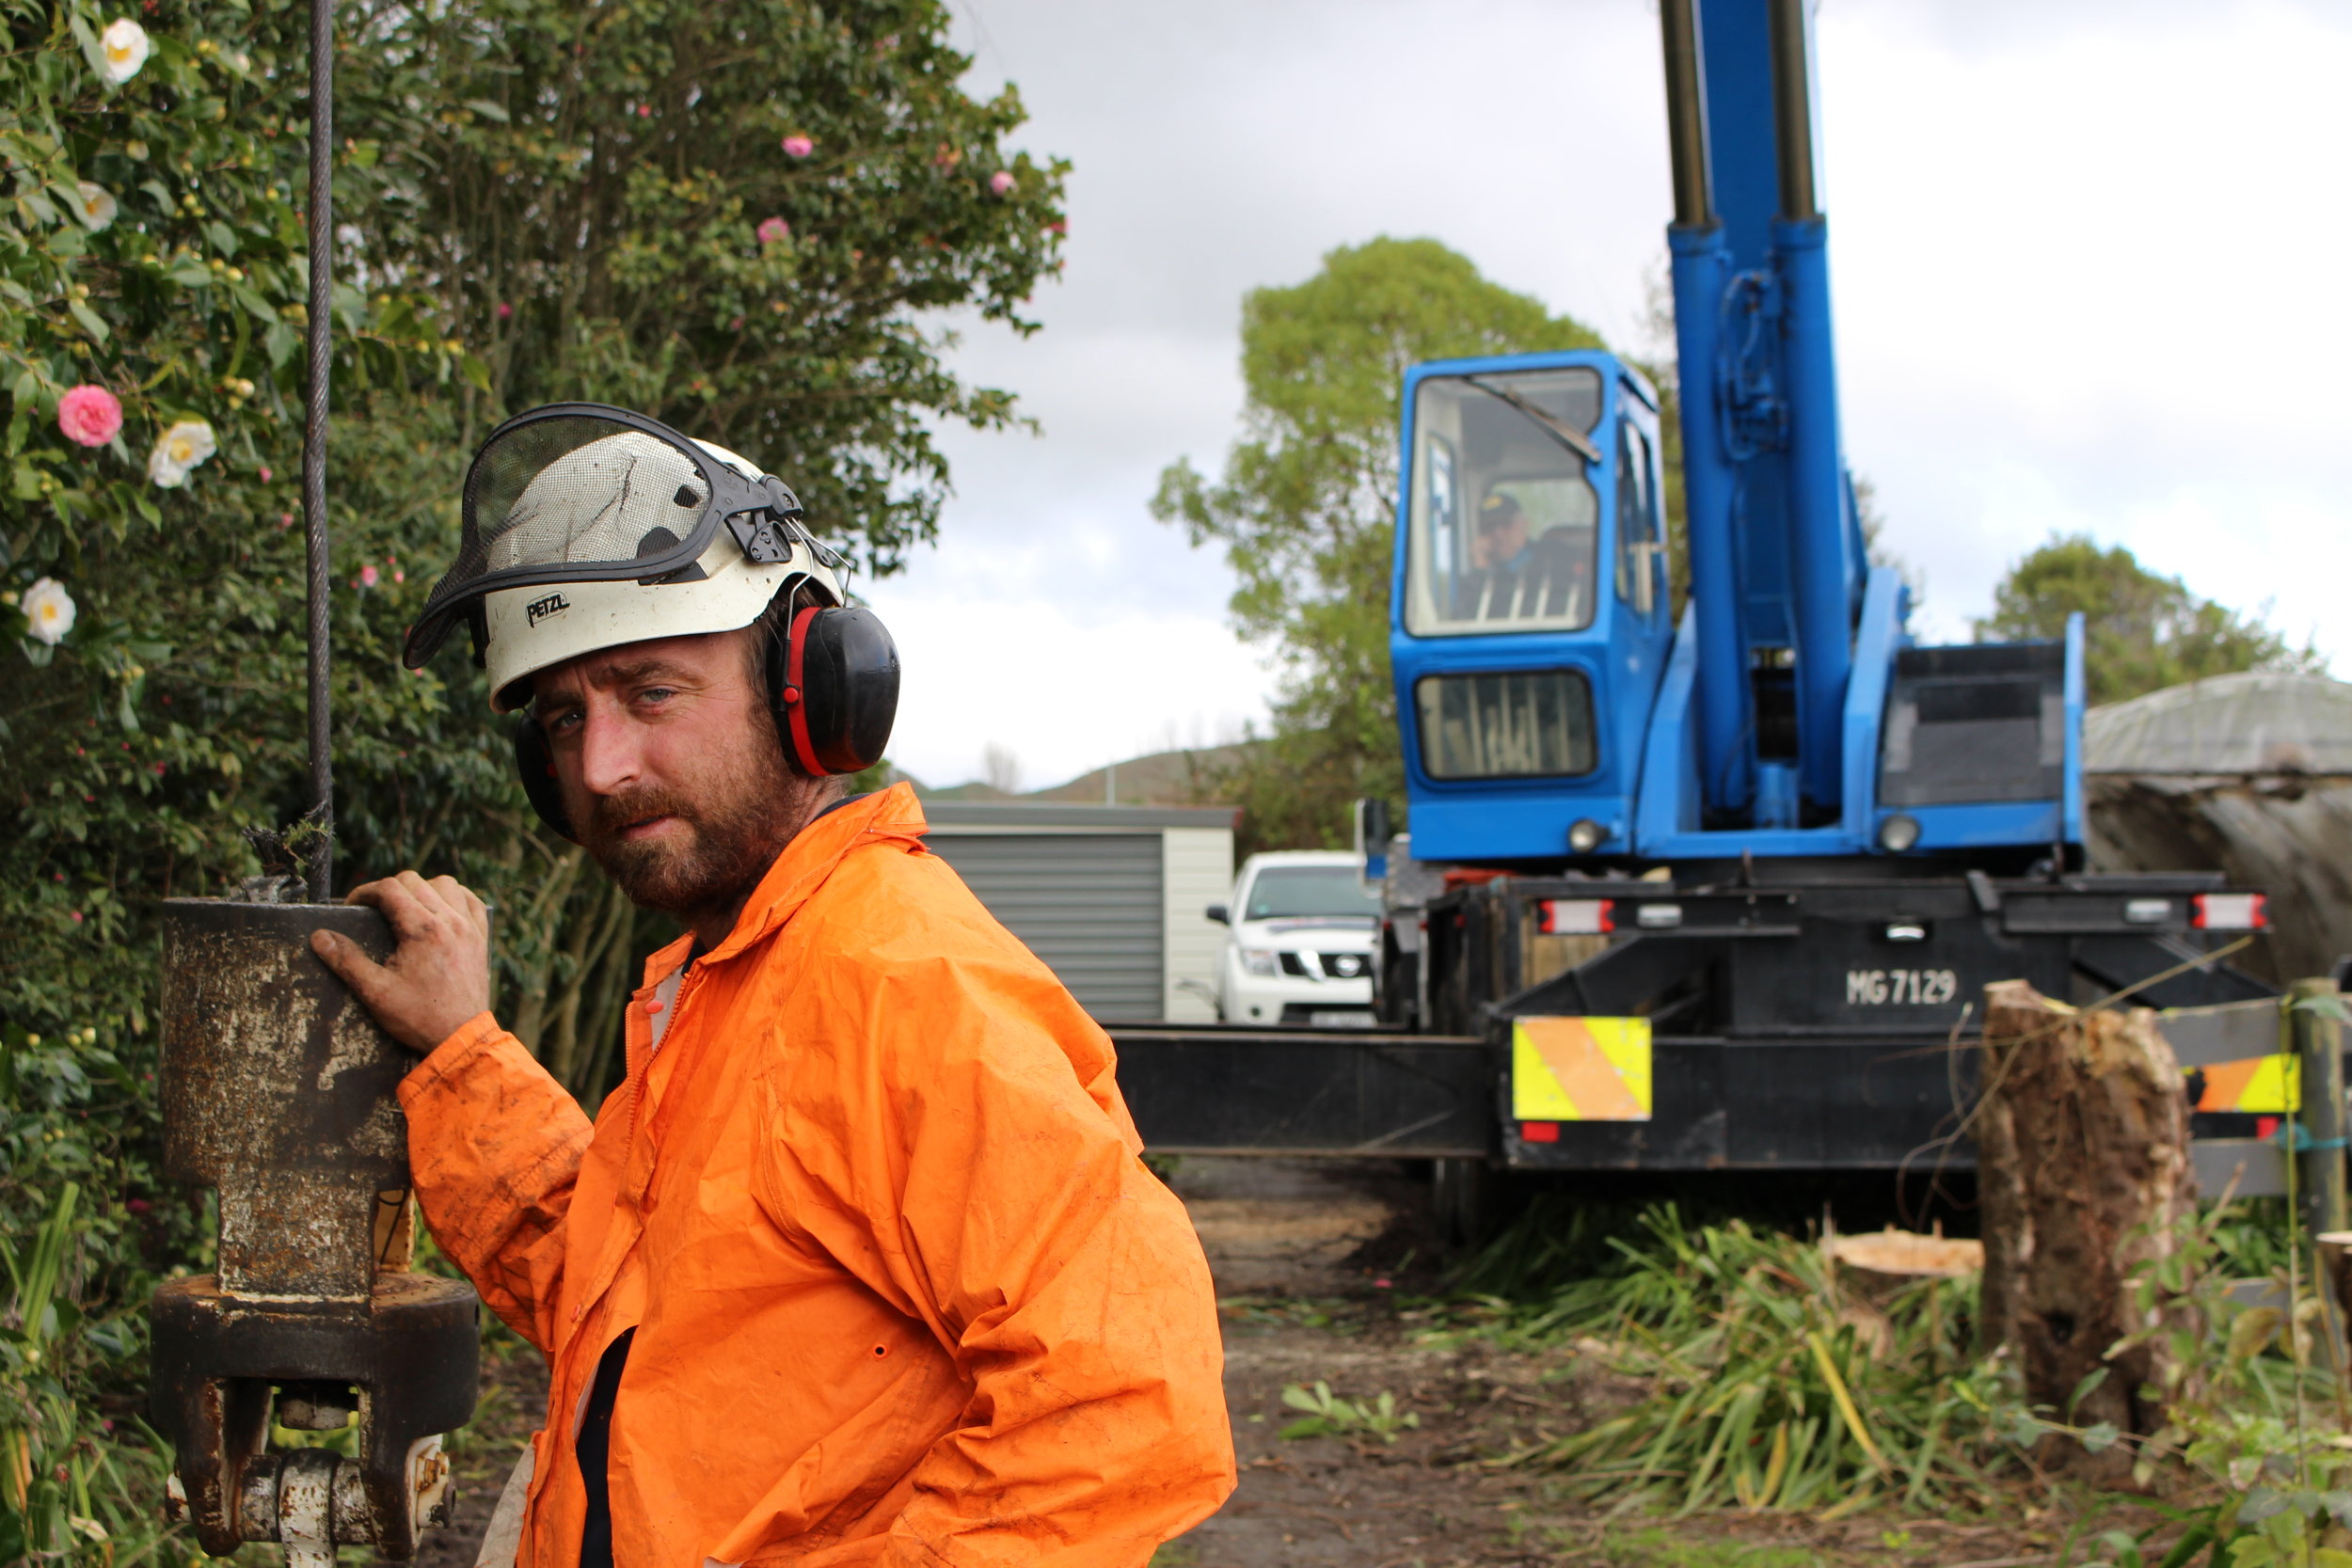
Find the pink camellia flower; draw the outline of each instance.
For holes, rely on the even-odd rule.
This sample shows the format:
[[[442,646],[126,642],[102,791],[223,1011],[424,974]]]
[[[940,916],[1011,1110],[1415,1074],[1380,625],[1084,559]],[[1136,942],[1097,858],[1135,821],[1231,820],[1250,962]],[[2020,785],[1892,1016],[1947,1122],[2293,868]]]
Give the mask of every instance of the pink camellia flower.
[[[795,134],[782,138],[781,148],[788,155],[797,159],[803,159],[812,155],[814,149],[813,139],[806,135]]]
[[[68,912],[72,923],[79,924],[84,922],[85,916],[81,911],[72,911]]]
[[[87,447],[101,447],[115,439],[124,420],[119,401],[110,390],[98,385],[82,384],[68,390],[60,401],[57,417],[60,430],[69,439]]]
[[[144,1214],[151,1212],[152,1208],[151,1201],[144,1198],[135,1197],[126,1201],[125,1208],[131,1212],[136,1214]]]
[[[1010,171],[999,170],[991,176],[990,188],[993,193],[1001,197],[1011,190],[1015,182],[1015,177]]]
[[[637,106],[637,113],[640,118],[650,118],[654,112],[649,103],[642,103]]]
[[[513,308],[510,303],[501,301],[497,304],[495,311],[498,320],[504,321],[510,319],[513,314]]]
[[[784,242],[790,237],[791,230],[787,221],[780,216],[771,216],[760,223],[755,230],[756,237],[763,245],[772,245]]]
[[[294,515],[290,513],[281,513],[276,524],[277,529],[281,531],[290,528],[294,521]]]
[[[270,483],[274,477],[274,472],[268,466],[264,465],[259,468],[259,479],[265,483]]]
[[[380,576],[377,567],[373,564],[365,564],[361,569],[358,578],[359,584],[365,588],[372,589],[377,586],[380,579]]]

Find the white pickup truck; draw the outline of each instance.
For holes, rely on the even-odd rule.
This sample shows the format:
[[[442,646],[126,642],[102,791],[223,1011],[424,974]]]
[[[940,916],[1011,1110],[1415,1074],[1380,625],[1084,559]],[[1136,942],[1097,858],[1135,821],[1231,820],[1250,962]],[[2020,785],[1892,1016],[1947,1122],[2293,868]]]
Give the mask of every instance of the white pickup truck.
[[[1373,1022],[1373,969],[1377,940],[1378,896],[1365,890],[1358,857],[1339,851],[1286,851],[1255,854],[1243,863],[1230,905],[1210,905],[1207,918],[1229,926],[1231,932],[1219,959],[1218,996],[1219,1016],[1228,1022],[1290,1023],[1331,1027],[1361,1027]]]

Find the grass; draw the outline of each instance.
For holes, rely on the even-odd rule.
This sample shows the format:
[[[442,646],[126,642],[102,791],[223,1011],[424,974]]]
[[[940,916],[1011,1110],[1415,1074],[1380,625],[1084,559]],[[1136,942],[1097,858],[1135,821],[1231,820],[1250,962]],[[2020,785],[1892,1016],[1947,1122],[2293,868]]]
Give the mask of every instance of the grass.
[[[1671,1208],[1645,1213],[1636,1240],[1613,1239],[1616,1267],[1565,1286],[1513,1325],[1525,1339],[1571,1346],[1587,1369],[1647,1385],[1647,1394],[1581,1431],[1525,1448],[1505,1462],[1564,1471],[1565,1487],[1587,1501],[1685,1514],[1714,1508],[1815,1510],[1833,1519],[1887,1501],[1911,1509],[1989,1506],[1996,1485],[1993,1470],[2017,1455],[2014,1399],[2002,1366],[1975,1356],[1971,1282],[1923,1280],[1875,1299],[1857,1292],[1816,1244],[1740,1223],[1694,1228]]]
[[[1598,1546],[1602,1560],[1616,1568],[1816,1568],[1821,1560],[1817,1552],[1805,1548],[1747,1544],[1718,1538],[1697,1538],[1652,1526],[1606,1539]]]

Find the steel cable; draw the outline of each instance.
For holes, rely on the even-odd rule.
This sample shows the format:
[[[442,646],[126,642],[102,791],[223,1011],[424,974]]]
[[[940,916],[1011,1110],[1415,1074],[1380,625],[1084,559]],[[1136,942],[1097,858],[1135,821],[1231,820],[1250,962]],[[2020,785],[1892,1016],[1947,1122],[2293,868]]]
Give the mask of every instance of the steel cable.
[[[310,90],[308,372],[302,484],[308,578],[308,737],[313,838],[310,858],[309,896],[313,903],[333,898],[333,800],[330,705],[330,566],[326,510],[326,446],[329,414],[333,222],[332,202],[333,0],[311,0]]]

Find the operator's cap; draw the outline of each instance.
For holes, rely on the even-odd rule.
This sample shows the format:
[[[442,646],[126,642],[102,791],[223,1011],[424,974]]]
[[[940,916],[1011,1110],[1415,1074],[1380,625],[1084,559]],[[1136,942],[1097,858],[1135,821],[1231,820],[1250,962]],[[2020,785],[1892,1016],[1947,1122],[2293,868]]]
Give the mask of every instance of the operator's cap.
[[[584,654],[647,639],[730,630],[750,625],[795,579],[815,583],[826,603],[841,602],[835,559],[800,527],[801,505],[783,483],[736,453],[689,438],[646,417],[597,404],[566,404],[532,410],[498,427],[477,453],[466,482],[458,562],[435,588],[406,641],[404,660],[413,669],[428,660],[461,619],[468,621],[491,680],[494,709],[507,712],[527,700],[526,676]]]

